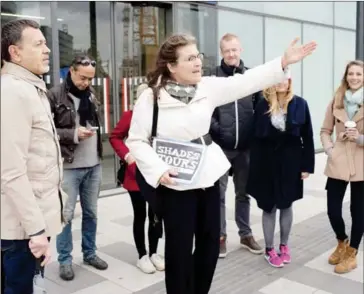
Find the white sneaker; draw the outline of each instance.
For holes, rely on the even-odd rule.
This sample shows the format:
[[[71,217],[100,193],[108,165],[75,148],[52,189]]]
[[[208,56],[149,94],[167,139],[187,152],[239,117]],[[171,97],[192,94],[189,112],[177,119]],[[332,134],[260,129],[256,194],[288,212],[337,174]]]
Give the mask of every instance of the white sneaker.
[[[147,274],[151,274],[156,272],[156,269],[152,263],[148,255],[144,255],[142,258],[137,261],[137,267],[143,272]]]
[[[165,264],[164,257],[157,254],[153,254],[150,258],[150,259],[154,266],[158,271],[164,271],[165,269]]]

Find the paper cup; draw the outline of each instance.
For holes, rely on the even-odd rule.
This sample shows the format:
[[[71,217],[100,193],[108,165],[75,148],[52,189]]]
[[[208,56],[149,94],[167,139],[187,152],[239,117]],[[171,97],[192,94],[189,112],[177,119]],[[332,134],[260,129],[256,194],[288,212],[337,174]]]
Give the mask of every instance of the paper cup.
[[[357,125],[356,124],[354,121],[346,121],[345,123],[345,127],[346,129],[351,128],[356,128]]]

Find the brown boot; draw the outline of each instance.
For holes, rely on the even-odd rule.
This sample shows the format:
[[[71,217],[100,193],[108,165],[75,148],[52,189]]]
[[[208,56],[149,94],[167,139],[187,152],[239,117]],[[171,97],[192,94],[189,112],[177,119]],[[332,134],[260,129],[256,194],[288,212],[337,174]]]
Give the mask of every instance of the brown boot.
[[[330,256],[328,260],[329,264],[333,265],[337,265],[338,264],[342,261],[348,245],[348,241],[347,239],[343,241],[342,240],[338,240],[338,244],[335,250]]]
[[[240,242],[243,248],[244,248],[248,249],[251,253],[258,254],[262,254],[264,253],[264,249],[256,242],[253,236],[244,236],[246,237],[241,237]]]
[[[357,250],[349,246],[346,249],[346,251],[342,261],[340,263],[336,265],[334,271],[336,272],[334,273],[342,274],[347,273],[356,268],[357,267],[357,263],[356,258]]]

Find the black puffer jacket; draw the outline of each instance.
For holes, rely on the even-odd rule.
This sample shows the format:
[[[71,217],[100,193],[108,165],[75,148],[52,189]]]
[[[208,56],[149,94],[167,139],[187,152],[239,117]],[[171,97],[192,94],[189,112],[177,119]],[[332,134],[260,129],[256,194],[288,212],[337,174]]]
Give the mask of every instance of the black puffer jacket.
[[[243,99],[240,99],[234,102],[216,108],[212,116],[210,132],[213,140],[225,150],[243,150],[249,148],[249,136],[251,127],[253,120],[254,107],[257,101],[261,96],[260,91]],[[216,67],[215,75],[221,77],[226,77],[234,75],[235,73],[239,73],[243,74],[248,68],[245,67],[243,61],[240,61],[239,67],[233,67],[226,65],[222,59],[220,66]]]

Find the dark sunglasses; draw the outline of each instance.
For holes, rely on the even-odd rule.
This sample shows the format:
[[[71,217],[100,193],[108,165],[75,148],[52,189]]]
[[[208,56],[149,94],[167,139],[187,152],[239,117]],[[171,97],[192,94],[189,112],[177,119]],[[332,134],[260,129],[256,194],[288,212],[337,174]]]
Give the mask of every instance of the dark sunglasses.
[[[84,59],[82,60],[76,61],[75,64],[78,65],[87,66],[91,65],[93,67],[97,66],[96,65],[96,61],[92,60]]]

